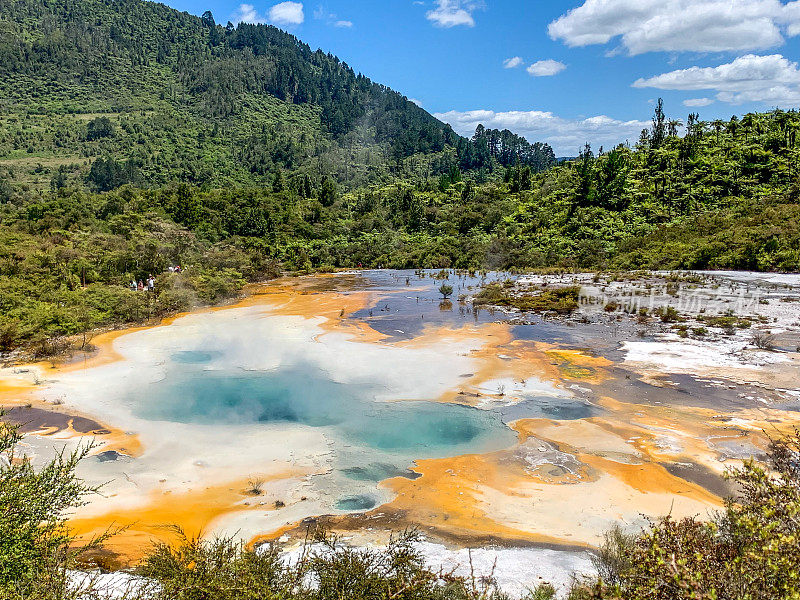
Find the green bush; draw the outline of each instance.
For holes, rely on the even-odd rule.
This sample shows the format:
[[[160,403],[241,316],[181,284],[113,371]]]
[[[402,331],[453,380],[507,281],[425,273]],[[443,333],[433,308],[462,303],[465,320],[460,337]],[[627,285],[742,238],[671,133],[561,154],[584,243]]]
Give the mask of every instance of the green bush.
[[[80,551],[70,549],[72,538],[66,525],[66,516],[69,511],[82,504],[85,497],[94,491],[75,476],[75,467],[88,451],[87,447],[70,454],[61,453],[40,469],[35,469],[29,460],[15,453],[21,438],[17,428],[0,421],[0,598],[57,600],[70,597],[67,587],[67,569],[76,565]]]
[[[535,294],[527,291],[516,291],[509,292],[499,284],[488,284],[474,298],[474,304],[478,306],[489,305],[514,307],[522,311],[530,311],[540,313],[554,312],[561,315],[570,314],[579,308],[578,300],[580,296],[580,286],[572,286],[538,290]]]
[[[186,538],[177,548],[159,544],[149,553],[137,570],[139,574],[155,580],[160,587],[159,598],[174,600],[258,600],[274,598],[292,598],[294,590],[300,582],[299,574],[284,566],[276,552],[258,552],[226,539],[207,541]]]
[[[155,581],[161,586],[156,600],[262,600],[266,599],[309,600],[509,600],[496,587],[493,581],[459,577],[429,569],[413,543],[418,539],[415,533],[407,532],[394,539],[386,549],[351,548],[338,543],[336,539],[317,532],[309,538],[317,543],[305,549],[303,555],[293,564],[287,563],[274,547],[255,550],[226,539],[203,541],[184,537],[177,546],[158,545],[145,559],[136,572]],[[549,584],[543,584],[529,594],[526,600],[553,600],[556,591]]]
[[[156,314],[162,316],[189,311],[196,303],[196,296],[191,290],[179,288],[171,288],[165,290],[158,294],[154,309]]]
[[[197,274],[193,273],[188,277],[188,283],[200,299],[206,302],[216,302],[235,297],[240,293],[245,284],[245,281],[240,272],[229,268],[225,268],[217,271],[204,270]]]
[[[653,314],[658,317],[664,323],[673,323],[682,320],[682,318],[676,308],[671,305],[655,308]]]
[[[740,468],[729,470],[728,477],[738,485],[738,496],[726,500],[725,509],[708,522],[689,517],[678,521],[668,517],[656,522],[639,536],[628,536],[614,529],[609,535],[598,556],[600,581],[573,592],[573,599],[678,600],[702,599],[715,600],[790,600],[800,598],[800,431],[771,443],[766,467],[750,459]]]

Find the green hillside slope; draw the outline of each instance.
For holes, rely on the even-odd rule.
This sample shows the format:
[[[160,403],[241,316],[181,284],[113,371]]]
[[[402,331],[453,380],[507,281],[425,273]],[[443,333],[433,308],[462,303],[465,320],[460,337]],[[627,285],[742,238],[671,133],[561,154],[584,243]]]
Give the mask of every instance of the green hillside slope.
[[[0,7],[0,164],[14,169],[13,181],[41,188],[49,185],[54,171],[60,173],[58,182],[82,180],[97,157],[114,157],[114,176],[93,175],[88,182],[97,190],[107,190],[125,183],[156,185],[178,180],[202,186],[270,182],[277,171],[333,176],[346,185],[386,180],[401,160],[416,154],[432,155],[452,146],[467,168],[490,167],[490,157],[475,150],[472,145],[402,95],[368,79],[331,55],[312,48],[273,26],[258,25],[219,26],[208,12],[202,19],[158,4],[136,0],[7,0]],[[552,151],[539,144],[535,160],[542,168],[552,163]]]

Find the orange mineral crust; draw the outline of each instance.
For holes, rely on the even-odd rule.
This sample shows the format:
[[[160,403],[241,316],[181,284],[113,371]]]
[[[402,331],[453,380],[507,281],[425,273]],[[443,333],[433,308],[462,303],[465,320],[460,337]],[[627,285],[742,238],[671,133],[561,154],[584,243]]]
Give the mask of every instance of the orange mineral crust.
[[[257,496],[248,491],[249,484],[247,480],[236,480],[227,483],[179,493],[168,490],[152,490],[143,501],[142,505],[105,512],[89,517],[76,517],[70,520],[69,526],[73,534],[77,536],[76,545],[80,544],[107,533],[113,533],[103,547],[127,564],[136,564],[155,542],[172,543],[179,542],[183,535],[190,539],[213,532],[216,521],[223,516],[243,512],[262,512],[275,510],[274,505],[267,505]],[[264,484],[295,477],[298,473],[288,472],[272,475]]]

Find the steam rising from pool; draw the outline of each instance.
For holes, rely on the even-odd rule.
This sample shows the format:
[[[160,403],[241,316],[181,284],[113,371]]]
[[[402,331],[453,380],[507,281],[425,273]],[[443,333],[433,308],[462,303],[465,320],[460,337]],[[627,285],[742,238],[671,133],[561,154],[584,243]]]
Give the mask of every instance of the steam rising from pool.
[[[159,358],[147,357],[151,364],[157,364],[159,373],[145,384],[126,387],[121,404],[128,407],[135,419],[169,428],[190,428],[202,437],[210,430],[226,432],[234,445],[237,437],[246,431],[278,443],[289,431],[308,430],[308,439],[324,439],[329,451],[323,459],[329,470],[314,477],[314,487],[321,492],[329,509],[354,513],[368,510],[391,499],[379,483],[394,477],[416,478],[415,460],[494,451],[513,446],[516,435],[508,428],[500,410],[485,410],[457,404],[439,402],[437,396],[404,396],[413,389],[430,389],[431,377],[423,372],[427,365],[410,352],[372,345],[353,346],[348,342],[345,348],[375,349],[378,354],[357,357],[362,363],[347,362],[347,357],[311,354],[292,351],[293,343],[274,344],[262,339],[261,353],[252,353],[248,361],[242,361],[242,337],[219,334],[212,344],[207,336],[196,347],[173,337]],[[421,369],[418,383],[409,372],[415,362]],[[380,355],[389,350],[402,360],[390,361]],[[254,471],[265,457],[253,454]],[[318,349],[317,343],[304,348]]]

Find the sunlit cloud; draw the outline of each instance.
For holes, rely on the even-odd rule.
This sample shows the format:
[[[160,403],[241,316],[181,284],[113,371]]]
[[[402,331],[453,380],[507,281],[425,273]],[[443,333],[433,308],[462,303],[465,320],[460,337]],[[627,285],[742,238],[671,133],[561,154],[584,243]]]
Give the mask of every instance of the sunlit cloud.
[[[687,99],[683,101],[683,105],[687,107],[703,107],[711,105],[716,101],[712,99],[703,97],[705,98],[695,98]]]
[[[561,72],[566,69],[566,65],[564,63],[550,59],[535,62],[528,67],[527,71],[530,75],[538,77],[547,76],[553,76]]]
[[[269,11],[269,21],[278,25],[299,25],[303,23],[305,19],[303,3],[287,1],[272,6]]]
[[[511,69],[516,68],[524,64],[523,58],[516,56],[511,58],[506,59],[502,62],[505,69]]]
[[[250,4],[240,4],[240,5],[231,18],[232,22],[237,24],[242,23],[259,24],[268,22],[265,16],[259,15],[254,6]]]
[[[765,49],[782,45],[785,37],[800,34],[800,1],[795,1],[784,4],[778,0],[585,0],[583,4],[569,11],[551,23],[547,29],[550,37],[573,47],[602,44],[615,40],[631,55],[655,51],[691,51],[710,52]]]
[[[760,102],[780,106],[792,106],[800,102],[800,70],[796,62],[792,62],[778,54],[763,56],[750,54],[736,58],[732,62],[713,67],[700,67],[696,66],[686,69],[675,70],[652,77],[639,79],[632,84],[635,88],[653,88],[665,90],[712,90],[717,92],[716,99],[722,102],[737,104],[748,102]]]
[[[474,27],[475,23],[473,15],[474,11],[481,7],[482,3],[469,0],[436,0],[435,7],[426,14],[426,18],[438,27],[447,28],[461,26]]]

